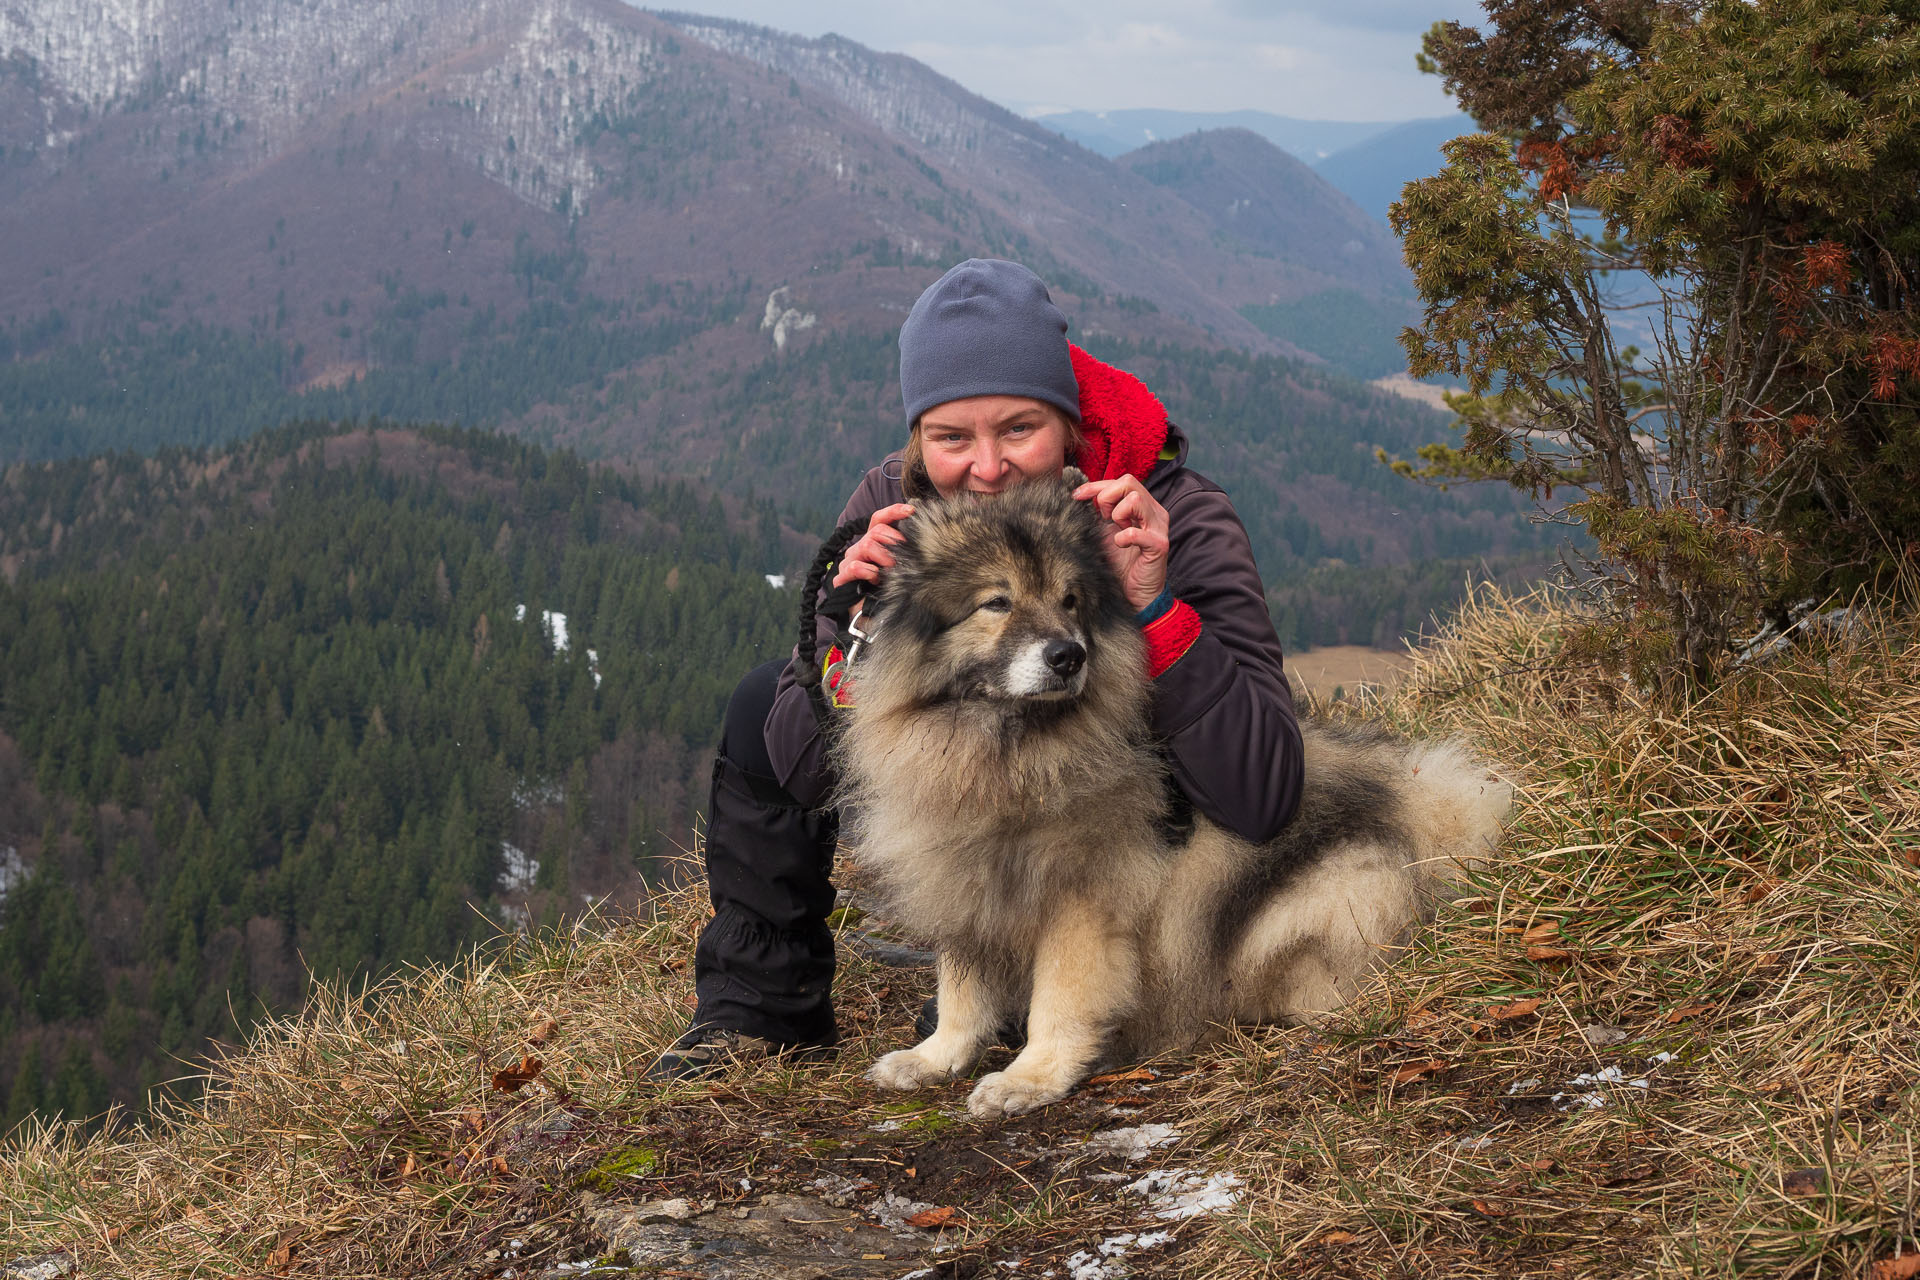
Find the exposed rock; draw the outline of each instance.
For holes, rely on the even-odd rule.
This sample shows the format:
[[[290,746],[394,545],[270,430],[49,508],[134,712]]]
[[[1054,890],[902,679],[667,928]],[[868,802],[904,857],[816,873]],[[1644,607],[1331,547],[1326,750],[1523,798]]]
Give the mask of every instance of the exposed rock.
[[[671,1266],[678,1275],[731,1280],[827,1280],[831,1277],[885,1276],[892,1280],[925,1258],[926,1238],[918,1233],[893,1233],[874,1227],[859,1213],[808,1197],[770,1195],[746,1205],[718,1208],[681,1199],[625,1203],[590,1198],[585,1218],[613,1256],[626,1255],[626,1265],[636,1268]],[[581,1274],[576,1266],[547,1273],[552,1279]]]
[[[22,1257],[0,1265],[0,1280],[55,1280],[76,1273],[77,1261],[73,1255],[63,1250],[31,1257]]]

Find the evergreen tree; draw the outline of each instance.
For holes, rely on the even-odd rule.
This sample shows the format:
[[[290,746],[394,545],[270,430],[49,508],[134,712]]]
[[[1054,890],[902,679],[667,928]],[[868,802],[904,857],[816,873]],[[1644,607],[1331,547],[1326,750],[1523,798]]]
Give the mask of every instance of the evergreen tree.
[[[1414,372],[1465,375],[1471,394],[1452,398],[1463,445],[1428,447],[1408,473],[1444,480],[1496,477],[1544,496],[1570,486],[1579,498],[1565,509],[1592,532],[1620,609],[1591,643],[1651,676],[1664,671],[1696,684],[1711,677],[1733,633],[1762,605],[1892,581],[1920,538],[1920,14],[1919,0],[1493,0],[1486,32],[1444,23],[1428,35],[1424,57],[1488,133],[1450,143],[1444,172],[1410,187],[1391,213],[1427,305],[1424,325],[1407,336]]]

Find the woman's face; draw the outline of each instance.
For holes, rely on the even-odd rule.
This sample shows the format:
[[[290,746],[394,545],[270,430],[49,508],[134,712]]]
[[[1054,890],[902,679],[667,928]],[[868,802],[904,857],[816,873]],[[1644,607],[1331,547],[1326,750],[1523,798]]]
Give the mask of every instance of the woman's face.
[[[1004,395],[987,395],[954,400],[925,411],[920,420],[922,455],[929,479],[940,494],[949,497],[962,492],[993,494],[1039,476],[1057,476],[1066,464],[1070,426],[1058,409],[1038,399]]]

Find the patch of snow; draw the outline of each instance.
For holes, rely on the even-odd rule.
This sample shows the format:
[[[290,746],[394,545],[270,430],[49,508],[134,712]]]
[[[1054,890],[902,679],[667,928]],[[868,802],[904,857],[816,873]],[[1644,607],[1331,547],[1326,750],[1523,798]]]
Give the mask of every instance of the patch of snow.
[[[596,688],[600,687],[602,682],[602,675],[598,667],[598,655],[595,649],[589,648],[585,650],[588,660],[589,668],[592,679]]]
[[[541,616],[542,625],[550,635],[556,652],[565,652],[569,645],[568,620],[564,613],[551,610],[543,610]],[[528,610],[524,604],[516,605],[515,618],[516,622],[525,622]]]
[[[10,892],[25,883],[31,874],[31,869],[19,854],[15,846],[0,846],[0,906],[4,904]]]
[[[768,573],[763,576],[769,587],[775,590],[784,590],[787,583],[786,574]]]
[[[1183,1137],[1181,1132],[1166,1124],[1154,1123],[1131,1128],[1124,1128],[1097,1132],[1086,1140],[1085,1149],[1095,1152],[1109,1152],[1122,1155],[1131,1162],[1141,1160],[1154,1149],[1170,1145]]]
[[[809,1188],[821,1194],[822,1199],[837,1208],[847,1207],[856,1194],[873,1190],[873,1183],[865,1180],[858,1180],[839,1174],[829,1174],[818,1178],[809,1184]]]
[[[516,784],[512,797],[512,801],[516,809],[523,811],[545,806],[555,806],[563,803],[565,797],[564,788],[551,782],[523,780]]]
[[[1542,1078],[1534,1077],[1512,1082],[1507,1091],[1507,1095],[1510,1096],[1540,1087],[1543,1083]]]
[[[1119,1261],[1129,1253],[1154,1248],[1175,1238],[1170,1230],[1146,1233],[1123,1233],[1105,1238],[1091,1251],[1078,1251],[1066,1260],[1067,1274],[1074,1280],[1114,1280],[1128,1274],[1128,1269]]]
[[[1189,1169],[1171,1169],[1149,1173],[1123,1189],[1147,1199],[1154,1216],[1166,1219],[1182,1219],[1223,1212],[1231,1208],[1240,1199],[1235,1189],[1244,1185],[1243,1180],[1230,1173],[1207,1174]]]
[[[503,841],[501,845],[502,859],[502,869],[497,878],[497,885],[503,893],[523,893],[533,889],[540,867],[539,860],[511,843]]]
[[[496,913],[503,923],[520,932],[525,932],[530,928],[531,916],[529,909],[525,906],[507,903],[501,903],[496,905]]]
[[[1650,1090],[1652,1081],[1646,1077],[1628,1078],[1620,1066],[1611,1065],[1590,1073],[1580,1073],[1567,1082],[1566,1090],[1584,1090],[1580,1092],[1556,1092],[1550,1100],[1556,1108],[1563,1111],[1577,1109],[1597,1109],[1609,1105],[1613,1096],[1608,1089],[1595,1086],[1622,1086],[1633,1089]]]
[[[929,1203],[914,1201],[892,1192],[886,1192],[883,1196],[866,1205],[864,1212],[887,1229],[895,1231],[913,1230],[906,1221],[911,1216],[931,1210],[934,1206]]]
[[[1125,1274],[1125,1267],[1111,1266],[1100,1258],[1086,1251],[1080,1251],[1065,1259],[1066,1274],[1070,1280],[1116,1280]]]
[[[1655,1054],[1648,1058],[1648,1062],[1654,1064],[1663,1065],[1675,1061],[1678,1056],[1673,1053],[1664,1051]]]
[[[1454,1143],[1454,1150],[1469,1153],[1478,1152],[1496,1144],[1497,1140],[1492,1134],[1482,1134],[1463,1137]]]

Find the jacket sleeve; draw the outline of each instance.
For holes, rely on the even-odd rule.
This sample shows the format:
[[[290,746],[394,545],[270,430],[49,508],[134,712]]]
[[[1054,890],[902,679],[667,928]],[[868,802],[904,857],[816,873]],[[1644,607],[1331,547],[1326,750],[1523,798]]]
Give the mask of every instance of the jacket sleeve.
[[[1303,775],[1301,738],[1282,656],[1246,531],[1223,491],[1208,489],[1182,496],[1169,510],[1169,584],[1176,599],[1199,615],[1199,633],[1181,656],[1156,677],[1152,729],[1168,745],[1174,776],[1200,813],[1248,840],[1259,844],[1276,836],[1292,818],[1299,804]]]
[[[825,804],[832,786],[825,745],[810,695],[794,682],[798,659],[797,646],[777,685],[774,701],[765,724],[765,742],[779,782],[791,795],[810,808]],[[871,470],[845,506],[835,526],[856,518],[865,518],[898,498],[892,492],[898,483],[889,481],[879,467]],[[819,653],[823,655],[835,632],[831,621],[820,619],[816,632]]]

